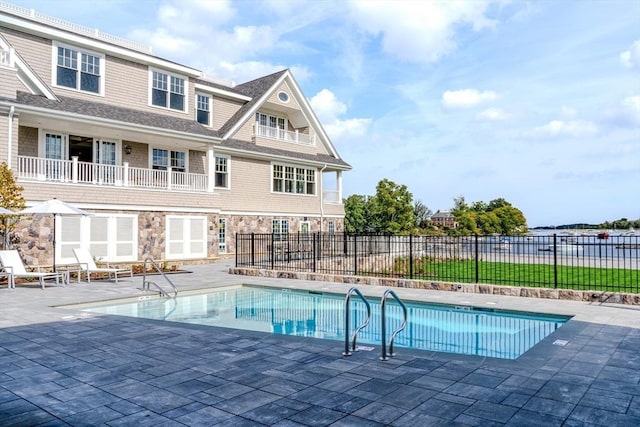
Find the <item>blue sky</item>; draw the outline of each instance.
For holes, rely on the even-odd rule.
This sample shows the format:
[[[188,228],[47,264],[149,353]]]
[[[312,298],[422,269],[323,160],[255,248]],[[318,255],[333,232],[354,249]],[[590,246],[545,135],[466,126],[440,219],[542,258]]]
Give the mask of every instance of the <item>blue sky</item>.
[[[433,210],[452,208],[454,197],[463,196],[470,202],[503,197],[524,212],[530,227],[578,222],[596,223],[621,218],[640,219],[640,0],[490,1],[338,1],[270,0],[255,1],[153,0],[14,0],[9,2],[53,16],[151,45],[155,54],[203,70],[209,76],[242,82],[290,67],[342,157],[354,167],[344,175],[343,194],[374,194],[377,182],[385,177],[408,187],[413,196]]]

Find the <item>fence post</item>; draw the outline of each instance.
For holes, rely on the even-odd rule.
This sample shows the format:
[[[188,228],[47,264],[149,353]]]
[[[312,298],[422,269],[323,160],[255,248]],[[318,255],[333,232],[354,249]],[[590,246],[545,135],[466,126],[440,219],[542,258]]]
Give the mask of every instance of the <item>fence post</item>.
[[[553,237],[553,257],[554,261],[553,265],[554,269],[554,288],[558,288],[558,277],[557,252],[557,236],[554,232]]]
[[[475,235],[474,249],[475,251],[475,283],[479,283],[479,241],[478,236],[476,233]]]
[[[240,234],[236,232],[235,237],[235,266],[237,269],[238,265],[238,259],[239,253],[238,238],[238,234]]]
[[[354,239],[354,275],[357,275],[357,234],[355,234],[353,235]]]
[[[313,233],[312,236],[312,245],[313,265],[313,271],[315,274],[316,270],[316,263],[317,247],[316,247],[318,239],[317,240],[318,234],[319,233]]]
[[[251,245],[250,249],[251,265],[253,268],[255,265],[255,235],[252,231],[251,236]]]
[[[410,262],[409,269],[409,275],[410,279],[414,279],[414,269],[413,250],[413,234],[409,234],[409,264]]]
[[[274,233],[271,233],[271,251],[270,256],[271,266],[271,270],[274,270],[275,253],[276,251],[275,242]]]

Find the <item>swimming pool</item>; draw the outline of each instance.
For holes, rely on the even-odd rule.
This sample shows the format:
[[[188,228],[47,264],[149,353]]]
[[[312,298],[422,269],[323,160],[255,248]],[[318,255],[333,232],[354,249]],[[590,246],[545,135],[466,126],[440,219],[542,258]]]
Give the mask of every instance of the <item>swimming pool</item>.
[[[344,340],[344,295],[308,291],[259,287],[245,285],[211,291],[204,293],[181,295],[174,299],[144,298],[134,301],[83,306],[81,310],[95,313],[126,316],[259,331],[280,334],[339,340]],[[408,348],[510,359],[515,359],[567,322],[570,317],[518,312],[501,311],[492,309],[411,302],[405,302],[410,317],[406,329],[395,338],[395,346]],[[358,334],[358,343],[380,345],[380,298],[369,300],[372,313],[370,324]],[[402,323],[402,308],[391,300],[387,300],[387,331],[391,331]],[[364,320],[366,313],[365,303],[352,297],[352,329]]]

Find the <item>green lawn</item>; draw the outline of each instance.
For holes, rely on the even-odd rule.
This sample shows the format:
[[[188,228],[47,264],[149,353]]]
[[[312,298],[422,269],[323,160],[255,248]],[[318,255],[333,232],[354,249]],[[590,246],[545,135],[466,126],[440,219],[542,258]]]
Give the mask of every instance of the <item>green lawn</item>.
[[[569,289],[629,292],[640,293],[640,270],[570,266],[557,266],[557,287]],[[540,264],[523,264],[480,261],[478,265],[478,282],[483,283],[522,286],[545,287],[554,287],[554,265]],[[451,261],[434,261],[416,260],[414,264],[413,279],[424,279],[470,283],[476,283],[475,261],[471,260]],[[409,276],[409,267],[407,259],[397,259],[390,275]]]

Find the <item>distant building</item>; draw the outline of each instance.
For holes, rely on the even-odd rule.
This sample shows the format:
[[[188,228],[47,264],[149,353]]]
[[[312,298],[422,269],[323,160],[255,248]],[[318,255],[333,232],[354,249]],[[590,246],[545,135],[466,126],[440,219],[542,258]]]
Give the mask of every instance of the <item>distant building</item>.
[[[457,228],[457,223],[453,214],[449,211],[442,211],[438,210],[431,218],[433,225],[439,228],[448,228],[453,229]]]

